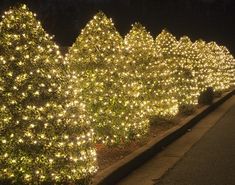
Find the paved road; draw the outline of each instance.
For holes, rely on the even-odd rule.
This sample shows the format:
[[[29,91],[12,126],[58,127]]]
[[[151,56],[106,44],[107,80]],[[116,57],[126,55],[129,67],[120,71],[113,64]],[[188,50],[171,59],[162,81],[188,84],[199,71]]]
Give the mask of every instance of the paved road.
[[[177,162],[175,166],[166,173],[159,181],[156,185],[235,185],[235,105],[217,122],[217,124],[206,133],[185,155],[181,160]]]

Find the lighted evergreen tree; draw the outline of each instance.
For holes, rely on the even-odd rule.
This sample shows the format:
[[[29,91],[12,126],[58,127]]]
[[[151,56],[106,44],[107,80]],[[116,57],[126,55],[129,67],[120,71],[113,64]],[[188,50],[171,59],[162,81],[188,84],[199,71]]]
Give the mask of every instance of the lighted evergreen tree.
[[[197,80],[193,71],[194,68],[193,63],[193,57],[192,50],[191,46],[192,44],[189,38],[183,36],[178,42],[172,34],[165,30],[163,30],[157,37],[155,41],[156,45],[157,52],[161,54],[161,61],[167,65],[169,69],[169,76],[171,76],[171,81],[170,79],[168,86],[171,88],[168,88],[172,96],[178,100],[179,108],[183,110],[187,109],[192,105],[197,104],[197,99],[199,94],[197,84]]]
[[[163,59],[173,58],[175,54],[174,50],[172,49],[177,46],[177,41],[175,37],[169,32],[165,29],[156,37],[155,42],[156,45],[155,45],[157,53],[161,55],[165,58]]]
[[[212,70],[213,71],[211,75],[213,79],[213,81],[212,85],[215,91],[222,92],[230,88],[230,76],[229,72],[230,64],[226,59],[224,52],[220,46],[219,46],[214,42],[210,42],[205,46],[209,49],[207,51],[211,62],[211,66]]]
[[[57,45],[53,43],[50,36],[46,34],[41,25],[36,19],[36,15],[30,12],[25,5],[21,5],[6,12],[0,25],[0,100],[1,98],[0,110],[0,182],[10,184],[42,184],[46,183],[57,184],[67,184],[74,182],[82,181],[86,179],[96,171],[96,154],[92,143],[93,132],[89,126],[89,122],[85,116],[84,104],[78,101],[74,101],[72,87],[66,78],[66,66],[62,59]]]
[[[102,12],[98,12],[82,31],[69,51],[67,58],[70,63],[70,68],[74,76],[73,82],[74,81],[78,83],[77,89],[81,91],[81,95],[76,98],[80,99],[84,99],[92,121],[92,125],[95,131],[97,140],[107,144],[121,144],[143,135],[147,132],[148,126],[148,121],[142,108],[144,103],[141,104],[136,100],[139,95],[139,84],[132,82],[129,78],[129,74],[126,68],[128,62],[124,58],[122,52],[122,39],[118,32],[117,32],[111,19],[107,18]]]
[[[207,88],[213,88],[212,85],[212,80],[213,80],[210,76],[212,72],[210,60],[208,57],[208,55],[206,49],[206,42],[200,39],[198,40],[196,40],[192,45],[193,49],[196,54],[196,60],[194,60],[195,66],[195,74],[198,80],[197,81],[198,87],[200,92],[204,92]]]
[[[179,94],[177,84],[177,69],[176,56],[175,47],[176,49],[178,43],[176,39],[171,33],[164,29],[156,38],[155,41],[155,45],[156,51],[159,56],[159,60],[160,60],[162,64],[166,66],[165,72],[164,74],[166,81],[164,84],[165,90],[166,91],[168,92],[168,96],[173,97],[178,100],[177,101],[179,106],[181,103],[181,99],[179,99]]]
[[[198,40],[193,44],[195,49],[196,50],[200,53],[199,57],[201,59],[198,66],[199,75],[205,80],[198,81],[199,86],[201,85],[202,87],[202,83],[203,81],[203,86],[205,86],[205,90],[207,87],[212,87],[214,91],[220,93],[222,92],[229,87],[229,83],[230,83],[228,72],[229,64],[225,61],[223,52],[219,46],[214,42],[206,43],[206,42],[202,40]]]
[[[176,73],[173,75],[177,77],[175,83],[177,87],[177,95],[180,105],[184,106],[188,106],[195,105],[198,103],[198,98],[200,94],[200,90],[198,86],[198,77],[196,72],[197,70],[196,59],[197,61],[197,52],[194,51],[193,46],[191,40],[186,36],[184,36],[180,38],[180,39],[172,50],[175,52],[174,62],[175,64],[174,66]]]
[[[234,87],[235,83],[235,60],[233,56],[228,49],[229,48],[227,48],[224,46],[220,46],[221,50],[222,50],[224,59],[226,64],[227,64],[227,68],[226,70],[228,77],[229,85],[230,87]]]
[[[135,23],[129,33],[125,36],[124,43],[124,47],[125,53],[129,58],[130,63],[130,67],[129,71],[132,71],[133,76],[135,81],[141,84],[142,88],[141,97],[143,101],[147,102],[147,106],[146,109],[149,115],[153,116],[158,116],[168,118],[176,114],[178,110],[178,107],[176,99],[168,94],[170,93],[166,90],[165,84],[169,78],[168,77],[168,70],[166,65],[159,60],[156,53],[154,40],[150,34],[140,23]]]

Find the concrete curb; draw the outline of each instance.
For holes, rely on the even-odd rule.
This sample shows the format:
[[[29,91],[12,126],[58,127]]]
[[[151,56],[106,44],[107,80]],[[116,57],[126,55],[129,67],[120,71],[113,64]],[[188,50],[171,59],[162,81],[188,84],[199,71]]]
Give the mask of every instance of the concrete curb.
[[[92,185],[113,185],[126,176],[132,171],[139,167],[149,159],[161,151],[165,147],[170,144],[184,134],[191,128],[194,126],[202,119],[235,94],[235,89],[225,94],[221,98],[215,99],[212,105],[202,107],[196,114],[189,116],[181,122],[172,128],[167,131],[164,135],[155,137],[155,138],[145,145],[138,149],[133,152],[109,167],[101,171],[94,177]]]

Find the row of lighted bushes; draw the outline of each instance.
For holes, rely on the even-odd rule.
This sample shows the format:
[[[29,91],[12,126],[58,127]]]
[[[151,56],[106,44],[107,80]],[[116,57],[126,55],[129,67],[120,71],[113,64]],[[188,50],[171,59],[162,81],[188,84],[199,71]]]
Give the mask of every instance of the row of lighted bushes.
[[[150,116],[157,116],[169,120],[181,110],[185,111],[196,105],[208,88],[220,93],[227,90],[234,85],[234,59],[226,48],[218,45],[214,42],[207,43],[201,40],[192,43],[189,38],[184,36],[178,40],[165,30],[154,40],[144,27],[139,24],[134,24],[131,30],[123,39],[116,30],[111,20],[100,12],[93,18],[81,32],[76,41],[64,58],[60,53],[59,48],[44,30],[34,14],[29,11],[26,6],[22,5],[8,11],[4,14],[0,23],[0,164],[0,184],[17,184],[24,183],[28,184],[59,183],[65,184],[74,183],[87,183],[90,176],[97,171],[95,143],[102,142],[107,145],[122,144],[143,136],[148,132]]]
[[[79,90],[77,97],[85,101],[86,107],[91,120],[91,124],[96,133],[97,140],[110,144],[120,144],[144,135],[147,131],[149,127],[149,116],[157,116],[166,119],[170,119],[180,111],[185,112],[189,111],[196,105],[201,94],[209,88],[218,93],[228,90],[234,83],[235,62],[233,57],[225,47],[217,45],[215,42],[206,43],[205,41],[199,40],[193,43],[188,37],[184,36],[178,40],[171,34],[164,30],[154,39],[141,24],[137,23],[133,25],[131,30],[123,39],[116,30],[111,19],[108,18],[100,11],[85,27],[81,32],[72,47],[69,48],[66,58],[74,83],[77,87],[75,89]]]

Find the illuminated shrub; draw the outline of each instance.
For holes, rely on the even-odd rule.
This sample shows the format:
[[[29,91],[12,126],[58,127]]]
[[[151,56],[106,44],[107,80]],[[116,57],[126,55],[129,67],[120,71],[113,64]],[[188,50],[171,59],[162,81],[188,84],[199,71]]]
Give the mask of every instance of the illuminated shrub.
[[[224,46],[220,46],[221,49],[223,53],[224,60],[227,66],[226,73],[227,71],[227,76],[229,83],[229,87],[234,87],[235,83],[235,60],[234,58],[228,49]]]
[[[177,87],[175,83],[176,81],[177,80],[175,75],[173,74],[177,73],[176,68],[172,67],[175,65],[174,59],[175,61],[175,55],[176,55],[173,49],[174,48],[175,48],[177,44],[177,40],[176,39],[172,34],[165,30],[161,30],[163,31],[157,36],[155,40],[155,44],[156,52],[159,57],[160,63],[165,66],[165,70],[161,70],[163,76],[162,78],[167,80],[164,80],[163,85],[165,92],[167,92],[168,96],[171,97],[175,98],[177,100],[177,104],[179,104],[178,100],[177,99]]]
[[[168,88],[171,93],[171,96],[175,97],[178,101],[180,111],[187,112],[191,112],[192,105],[197,104],[198,100],[199,93],[199,89],[197,85],[197,79],[196,75],[194,71],[195,67],[194,61],[196,57],[196,54],[193,49],[191,41],[188,37],[182,37],[178,42],[173,35],[165,30],[164,30],[156,37],[156,46],[157,52],[161,54],[161,59],[169,69],[169,76],[171,76],[171,80]]]
[[[166,87],[169,82],[169,71],[166,66],[158,57],[156,53],[154,40],[152,37],[141,24],[135,23],[129,33],[125,36],[124,43],[124,48],[126,56],[129,58],[130,64],[130,70],[135,81],[141,84],[142,88],[141,97],[143,101],[147,102],[147,107],[145,108],[150,116],[157,116],[165,118],[171,117],[177,113],[178,109],[177,101],[174,97],[170,96],[169,92]]]
[[[198,97],[200,93],[200,90],[198,86],[198,77],[196,73],[197,68],[195,60],[197,60],[197,53],[194,51],[191,40],[187,37],[183,35],[177,43],[177,45],[172,49],[175,51],[175,55],[173,69],[174,67],[175,72],[174,76],[176,77],[175,82],[175,83],[177,87],[177,98],[179,102],[180,106],[184,106],[182,107],[196,105],[198,102]]]
[[[155,42],[156,51],[160,56],[161,63],[165,63],[163,64],[168,67],[167,68],[168,72],[166,76],[168,78],[167,83],[167,85],[165,85],[166,91],[168,92],[168,96],[176,98],[178,103],[179,107],[184,104],[185,100],[184,101],[184,97],[186,93],[183,91],[186,89],[185,84],[181,83],[181,81],[185,79],[183,79],[183,75],[191,75],[189,70],[185,70],[187,71],[182,71],[182,68],[180,68],[181,60],[180,62],[179,56],[177,56],[179,45],[178,41],[176,39],[172,34],[165,30],[164,30],[156,37]],[[184,87],[184,89],[180,88]]]
[[[131,30],[126,36],[124,41],[116,30],[111,20],[100,12],[84,28],[74,44],[70,49],[66,59],[62,58],[58,46],[54,44],[51,37],[46,34],[36,16],[29,11],[24,4],[6,12],[0,25],[0,165],[0,184],[82,184],[89,183],[90,177],[97,171],[96,162],[96,152],[93,145],[95,136],[96,142],[102,142],[106,144],[122,144],[141,137],[147,133],[149,126],[148,115],[154,115],[166,118],[172,117],[180,110],[189,114],[199,95],[199,103],[210,104],[215,93],[222,92],[234,86],[235,61],[228,49],[213,42],[207,43],[201,40],[192,43],[188,37],[183,37],[178,41],[168,32],[164,30],[157,37],[155,42],[149,33],[139,24],[134,24]]]
[[[116,30],[111,19],[108,18],[100,11],[86,26],[76,40],[76,41],[70,49],[67,56],[73,76],[73,81],[78,84],[77,87],[77,91],[79,91],[77,98],[78,100],[83,99],[85,100],[89,116],[92,121],[92,126],[95,131],[97,140],[107,144],[121,144],[144,135],[148,129],[148,122],[143,108],[145,103],[140,104],[137,100],[140,95],[139,89],[141,89],[141,85],[131,80],[131,76],[127,69],[128,63],[125,59],[122,53],[122,44],[123,40]]]
[[[195,41],[192,46],[195,53],[196,53],[196,57],[194,61],[195,66],[195,70],[194,70],[196,78],[197,78],[197,83],[199,90],[200,94],[201,93],[207,90],[208,87],[214,88],[212,86],[212,78],[210,78],[211,69],[209,60],[206,50],[205,52],[206,42],[200,39]]]
[[[72,87],[68,82],[65,71],[66,67],[63,61],[57,46],[52,42],[51,38],[43,29],[33,14],[29,11],[25,5],[21,5],[6,12],[0,25],[0,97],[1,101],[0,108],[0,183],[15,184],[34,184],[53,183],[64,184],[72,182],[77,182],[85,180],[96,171],[96,153],[92,144],[93,131],[89,127],[89,123],[85,116],[84,104],[73,100]]]
[[[212,74],[213,82],[211,86],[213,87],[215,91],[220,92],[222,92],[230,87],[230,78],[229,69],[230,65],[226,59],[226,57],[221,47],[219,46],[214,42],[211,42],[206,45],[208,49],[208,51],[207,51],[211,62]]]
[[[200,59],[198,65],[197,72],[198,70],[197,76],[203,78],[203,80],[198,80],[199,87],[204,85],[204,90],[202,91],[205,91],[207,87],[212,87],[215,93],[220,93],[228,89],[233,83],[234,76],[233,78],[234,65],[232,61],[232,56],[228,54],[224,48],[219,46],[214,42],[206,43],[205,41],[199,40],[193,44],[195,49],[200,54],[198,55]]]
[[[165,29],[156,37],[155,41],[156,45],[156,52],[157,50],[158,54],[163,55],[161,56],[165,58],[163,59],[168,59],[173,57],[175,54],[174,50],[172,49],[176,46],[177,42],[176,38],[170,33],[166,30]]]

